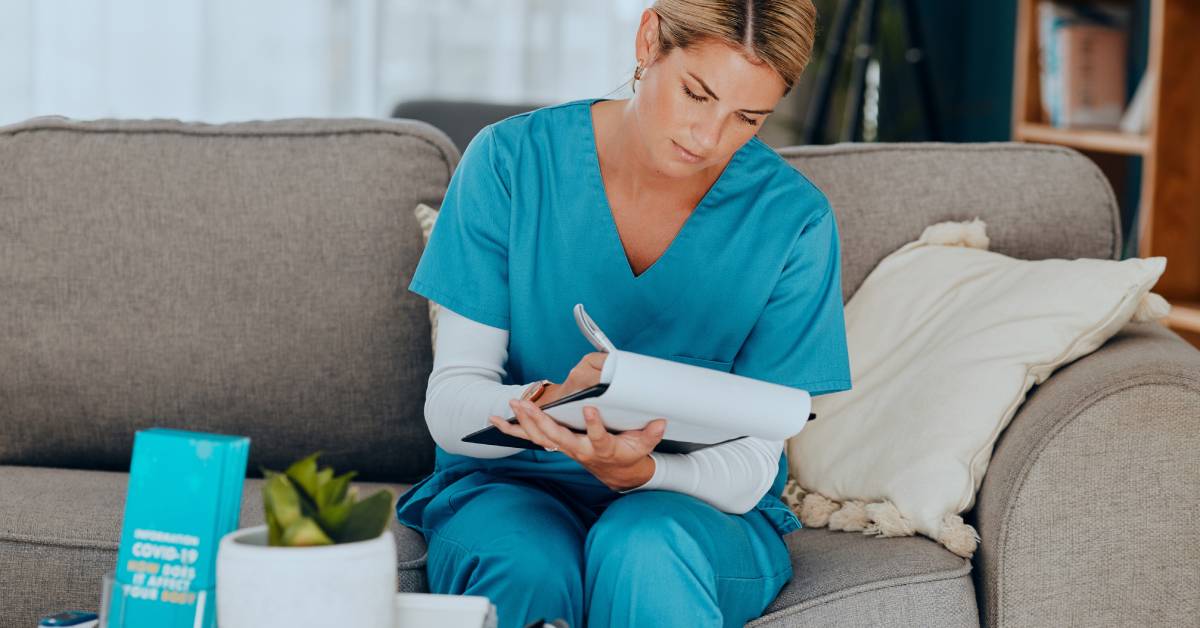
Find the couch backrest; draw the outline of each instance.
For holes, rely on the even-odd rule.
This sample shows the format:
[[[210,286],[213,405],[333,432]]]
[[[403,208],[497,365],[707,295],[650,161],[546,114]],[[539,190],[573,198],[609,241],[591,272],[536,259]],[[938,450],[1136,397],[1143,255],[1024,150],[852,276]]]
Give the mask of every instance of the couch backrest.
[[[362,478],[413,481],[432,467],[433,444],[422,420],[424,392],[431,365],[427,303],[406,289],[423,244],[412,210],[420,202],[439,204],[459,154],[444,134],[421,122],[376,120],[288,120],[212,125],[169,121],[74,121],[48,116],[0,128],[0,464],[127,469],[135,429],[158,425],[251,436],[251,471],[261,464],[277,470],[309,451],[324,450],[322,460],[342,470],[359,469]]]
[[[920,236],[925,227],[938,222],[980,219],[986,223],[990,250],[1021,259],[1080,258],[1120,259],[1121,245],[1120,219],[1113,191],[1097,166],[1080,153],[1063,147],[1018,143],[896,143],[892,144],[848,144],[782,148],[779,152],[825,193],[836,213],[843,249],[843,296],[847,302],[876,264],[893,251]]]
[[[426,303],[406,288],[423,246],[412,210],[419,201],[437,206],[460,155],[445,135],[427,124],[408,120],[279,120],[213,125],[172,121],[74,121],[51,116],[0,128],[0,444],[0,464],[122,469],[128,466],[133,430],[154,425],[249,435],[252,467],[278,468],[318,448],[337,469],[358,469],[361,478],[411,482],[431,469],[433,446],[423,421],[424,391],[431,364]],[[779,151],[827,193],[837,214],[843,247],[844,293],[847,300],[878,261],[936,221],[980,218],[987,222],[993,250],[1023,258],[1119,257],[1119,222],[1110,188],[1091,162],[1073,150],[1017,144],[897,144],[789,148]]]

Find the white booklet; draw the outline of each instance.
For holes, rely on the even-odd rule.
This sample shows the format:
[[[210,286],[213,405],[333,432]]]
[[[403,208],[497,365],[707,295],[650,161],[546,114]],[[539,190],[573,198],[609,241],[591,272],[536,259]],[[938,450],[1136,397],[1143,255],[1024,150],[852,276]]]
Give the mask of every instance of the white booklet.
[[[581,331],[598,350],[607,353],[599,384],[576,392],[543,406],[542,410],[561,424],[579,433],[587,432],[582,408],[589,405],[597,408],[606,427],[611,432],[641,429],[654,419],[663,418],[667,421],[665,432],[656,452],[683,453],[748,436],[772,440],[785,440],[799,433],[815,415],[811,414],[811,397],[807,391],[734,374],[617,349],[588,315],[580,303],[574,307],[575,319]],[[532,442],[507,435],[493,425],[463,437],[463,441],[513,447],[541,448]]]

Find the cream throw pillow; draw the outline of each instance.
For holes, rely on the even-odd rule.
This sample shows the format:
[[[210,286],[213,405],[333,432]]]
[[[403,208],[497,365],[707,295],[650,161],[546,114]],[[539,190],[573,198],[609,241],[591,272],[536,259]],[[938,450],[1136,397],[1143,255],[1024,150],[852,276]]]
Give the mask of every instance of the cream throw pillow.
[[[414,210],[414,214],[422,231],[423,243],[427,246],[438,215],[438,210],[434,209],[423,203],[419,203]],[[438,304],[432,300],[428,300],[429,317],[431,328],[431,347],[434,352],[436,349],[437,325],[437,316]]]
[[[908,244],[881,260],[844,308],[854,389],[813,399],[813,410],[820,417],[786,444],[791,481],[784,497],[806,525],[884,536],[924,534],[961,556],[972,557],[979,539],[977,532],[958,515],[972,508],[995,443],[1033,385],[1042,383],[1054,370],[1097,349],[1130,320],[1157,320],[1168,312],[1164,299],[1149,292],[1167,265],[1164,257],[1117,261],[1093,259],[1024,261],[988,251],[984,222],[977,220],[964,223],[942,223],[928,227],[917,241]]]

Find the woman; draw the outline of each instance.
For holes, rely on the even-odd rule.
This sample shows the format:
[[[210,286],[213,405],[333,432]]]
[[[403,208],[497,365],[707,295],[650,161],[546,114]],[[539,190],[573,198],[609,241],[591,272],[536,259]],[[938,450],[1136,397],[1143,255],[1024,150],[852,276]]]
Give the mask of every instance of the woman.
[[[429,543],[427,573],[433,592],[484,595],[496,603],[502,627],[518,627],[535,618],[564,618],[574,626],[739,626],[762,613],[793,573],[782,535],[802,526],[779,498],[787,475],[782,442],[747,438],[687,454],[653,453],[669,416],[638,430],[609,435],[595,410],[587,411],[587,436],[558,427],[538,406],[598,382],[605,354],[594,353],[575,325],[571,306],[581,302],[619,348],[806,389],[814,396],[851,388],[842,312],[839,241],[834,215],[822,193],[754,135],[765,118],[795,83],[811,54],[816,11],[808,0],[660,0],[644,12],[637,32],[633,98],[625,100],[587,99],[539,109],[487,126],[471,141],[451,180],[436,226],[409,288],[441,305],[437,348],[424,411],[437,446],[435,472],[402,496],[396,511],[401,522],[422,532]],[[461,437],[490,423],[544,447],[532,450],[463,443]],[[499,420],[516,414],[517,426]]]

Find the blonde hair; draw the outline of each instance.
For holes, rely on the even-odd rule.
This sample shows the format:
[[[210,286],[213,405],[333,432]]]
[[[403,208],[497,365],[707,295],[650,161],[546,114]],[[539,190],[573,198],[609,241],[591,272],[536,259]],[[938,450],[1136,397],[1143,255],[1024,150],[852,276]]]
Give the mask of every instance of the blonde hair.
[[[790,91],[811,59],[816,30],[816,9],[811,0],[658,0],[650,7],[659,17],[659,52],[664,55],[676,48],[684,49],[707,40],[716,41],[742,50],[748,59],[756,63],[765,63],[779,74],[786,86],[785,95]]]

